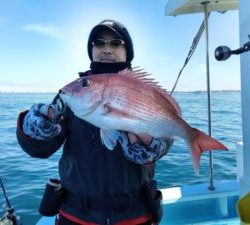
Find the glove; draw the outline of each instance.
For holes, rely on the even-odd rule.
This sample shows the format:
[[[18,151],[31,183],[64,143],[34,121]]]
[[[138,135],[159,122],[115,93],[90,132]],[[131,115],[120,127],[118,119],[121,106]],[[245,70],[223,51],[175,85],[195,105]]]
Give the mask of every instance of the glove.
[[[26,115],[24,118],[23,125],[23,132],[28,136],[34,139],[39,140],[44,140],[55,137],[59,134],[61,130],[61,126],[59,124],[55,124],[49,121],[48,116],[47,118],[49,107],[49,105],[43,104],[39,103],[41,104],[36,104],[32,106],[30,110]]]
[[[173,139],[169,138],[152,138],[152,142],[148,145],[142,144],[144,143],[138,142],[130,143],[130,140],[127,132],[124,132],[120,131],[120,134],[118,140],[122,148],[122,152],[125,158],[130,161],[140,164],[144,164],[153,162],[159,159],[166,154],[169,150],[169,149],[173,142]]]

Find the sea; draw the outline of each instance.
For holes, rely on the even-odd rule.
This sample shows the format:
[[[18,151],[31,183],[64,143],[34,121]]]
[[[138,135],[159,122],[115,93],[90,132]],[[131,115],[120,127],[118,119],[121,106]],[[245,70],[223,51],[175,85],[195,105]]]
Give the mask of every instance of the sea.
[[[23,225],[34,225],[41,217],[38,212],[38,208],[43,192],[45,185],[49,178],[53,178],[58,177],[58,161],[62,153],[61,149],[57,151],[54,155],[46,159],[41,159],[33,158],[26,154],[17,143],[16,134],[16,127],[18,114],[23,111],[28,109],[35,103],[49,103],[54,99],[55,93],[0,93],[0,176],[3,182],[6,193],[12,206],[13,206]],[[213,160],[213,180],[228,180],[236,178],[236,143],[242,140],[241,101],[240,91],[211,91],[211,126],[212,136],[220,141],[228,147],[229,151],[213,151],[212,156]],[[176,139],[168,154],[159,160],[156,164],[156,178],[158,182],[158,186],[162,188],[192,184],[205,182],[209,182],[210,176],[209,152],[206,152],[202,155],[200,165],[200,174],[196,175],[193,169],[188,147],[184,141],[180,139]],[[208,133],[208,116],[207,93],[202,91],[195,92],[177,92],[173,95],[181,107],[182,112],[182,116],[190,125]],[[2,191],[0,188],[0,218],[6,211],[6,202]]]

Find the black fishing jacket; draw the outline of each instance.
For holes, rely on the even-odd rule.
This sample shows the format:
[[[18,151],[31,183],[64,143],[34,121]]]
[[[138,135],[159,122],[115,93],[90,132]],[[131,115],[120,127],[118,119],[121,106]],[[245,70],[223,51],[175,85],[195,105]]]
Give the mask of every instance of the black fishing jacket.
[[[47,140],[36,140],[26,136],[22,130],[23,119],[27,112],[21,112],[18,119],[17,134],[17,138],[20,145],[26,153],[33,157],[42,158],[48,158],[54,153],[63,145],[63,152],[59,162],[59,172],[62,185],[70,192],[80,196],[84,195],[92,197],[115,197],[124,195],[135,192],[154,178],[155,172],[155,163],[142,165],[126,160],[121,151],[121,146],[118,144],[114,150],[108,150],[102,143],[100,137],[100,129],[76,117],[68,107],[66,118],[61,122],[62,130],[58,136]],[[128,210],[119,212],[111,210],[98,211],[92,210],[82,210],[76,209],[70,205],[64,204],[63,207],[64,212],[71,214],[83,220],[99,224],[107,224],[107,220],[112,224],[120,221],[138,217],[149,213],[147,205],[143,202],[138,201],[137,204],[133,204],[132,208]]]

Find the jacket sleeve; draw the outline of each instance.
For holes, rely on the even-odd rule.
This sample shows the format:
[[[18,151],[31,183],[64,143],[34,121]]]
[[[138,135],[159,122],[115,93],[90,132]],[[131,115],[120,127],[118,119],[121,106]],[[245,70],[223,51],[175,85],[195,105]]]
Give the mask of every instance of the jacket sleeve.
[[[47,158],[57,151],[60,148],[64,141],[66,136],[65,131],[65,121],[64,121],[60,124],[62,128],[62,129],[59,135],[50,139],[46,140],[39,140],[33,139],[26,135],[24,133],[22,129],[23,120],[28,111],[24,111],[19,114],[17,122],[17,128],[16,133],[17,139],[19,144],[26,153],[33,157],[42,158]]]

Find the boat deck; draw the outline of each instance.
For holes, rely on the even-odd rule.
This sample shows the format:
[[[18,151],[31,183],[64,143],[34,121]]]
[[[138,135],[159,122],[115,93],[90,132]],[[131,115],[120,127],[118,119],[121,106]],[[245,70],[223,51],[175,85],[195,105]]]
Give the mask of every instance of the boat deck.
[[[190,225],[194,224],[205,225],[234,225],[239,224],[239,220],[237,217],[236,204],[239,198],[239,185],[237,180],[231,180],[229,181],[218,181],[214,183],[215,190],[211,191],[208,188],[209,184],[205,183],[192,185],[185,185],[181,187],[177,187],[162,189],[163,197],[163,202],[164,216],[160,224],[163,225]],[[50,225],[54,224],[54,218],[43,217],[38,221],[37,225]]]
[[[210,221],[202,223],[191,223],[186,225],[195,225],[193,224],[198,225],[239,225],[240,223],[239,219],[238,218],[234,218],[232,219],[227,219],[216,221]],[[39,225],[54,225],[54,218],[44,217],[36,224]],[[159,224],[164,225],[169,225],[169,223],[165,221],[163,221]]]

